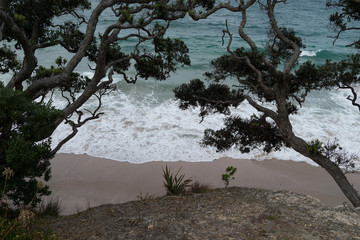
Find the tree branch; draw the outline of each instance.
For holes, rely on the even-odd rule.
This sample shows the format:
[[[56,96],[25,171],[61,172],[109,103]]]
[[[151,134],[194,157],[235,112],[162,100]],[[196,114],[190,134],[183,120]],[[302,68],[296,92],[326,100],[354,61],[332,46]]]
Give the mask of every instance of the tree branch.
[[[255,67],[247,56],[241,57],[236,56],[234,52],[230,49],[230,46],[232,42],[232,35],[229,30],[228,25],[226,20],[226,30],[223,30],[223,38],[224,40],[224,35],[227,33],[229,37],[229,41],[227,47],[227,51],[236,59],[241,60],[245,60],[246,63],[252,70],[257,76],[257,82],[262,90],[268,95],[274,97],[274,93],[272,89],[265,85],[263,81],[263,75],[260,70]],[[257,47],[256,45],[248,35],[244,32],[244,28],[246,24],[246,9],[242,10],[242,20],[238,30],[240,37],[246,41],[252,50],[252,53],[256,56],[258,56]],[[263,57],[262,59],[265,63],[266,61]]]
[[[276,121],[277,117],[277,113],[272,110],[271,110],[260,105],[255,101],[248,95],[244,95],[245,98],[251,106],[255,108],[258,111],[262,112],[267,116],[271,118],[275,121]]]
[[[14,88],[14,87],[18,90],[22,90],[22,82],[29,78],[37,65],[37,59],[35,56],[33,47],[29,40],[28,40],[25,32],[21,30],[21,29],[7,12],[0,10],[0,19],[2,23],[10,27],[17,39],[18,43],[20,43],[22,47],[24,54],[24,58],[21,70],[13,76],[11,80],[8,82],[7,87],[10,88]]]
[[[339,83],[338,87],[341,89],[350,89],[352,94],[352,98],[350,95],[347,97],[347,100],[351,101],[352,105],[357,107],[359,110],[360,112],[360,104],[356,102],[357,100],[357,93],[354,88],[354,87],[347,84],[340,85]]]
[[[282,41],[292,47],[294,51],[291,58],[286,62],[284,67],[283,70],[284,75],[288,75],[290,74],[292,69],[299,57],[301,52],[299,47],[296,43],[285,37],[283,33],[280,30],[277,24],[277,22],[274,13],[275,5],[279,2],[283,2],[285,3],[287,1],[271,0],[267,0],[268,10],[268,17],[269,17],[272,28],[276,34],[280,39]]]

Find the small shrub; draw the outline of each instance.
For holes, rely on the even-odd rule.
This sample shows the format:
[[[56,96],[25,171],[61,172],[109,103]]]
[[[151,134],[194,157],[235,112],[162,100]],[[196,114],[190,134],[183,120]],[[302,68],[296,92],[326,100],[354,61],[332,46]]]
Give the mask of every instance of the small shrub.
[[[178,175],[181,169],[181,167],[175,175],[169,171],[171,170],[166,166],[165,171],[163,168],[163,176],[165,180],[166,181],[163,181],[165,189],[166,189],[167,195],[178,195],[183,194],[186,192],[186,188],[189,187],[190,183],[192,182],[192,178],[186,179],[185,178],[184,180],[185,174]]]
[[[236,178],[233,175],[236,173],[237,169],[232,166],[228,166],[226,169],[226,173],[224,174],[222,174],[222,179],[225,185],[225,188],[226,190],[229,184],[229,182],[232,178],[232,180]]]
[[[198,181],[197,181],[191,185],[190,188],[189,192],[194,193],[205,193],[210,191],[211,189],[209,185],[203,184],[202,184]]]

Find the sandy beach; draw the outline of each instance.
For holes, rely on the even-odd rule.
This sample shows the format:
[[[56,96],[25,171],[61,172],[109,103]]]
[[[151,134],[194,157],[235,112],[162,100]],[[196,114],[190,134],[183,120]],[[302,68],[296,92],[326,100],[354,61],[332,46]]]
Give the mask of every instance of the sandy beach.
[[[227,166],[233,166],[238,169],[235,175],[235,179],[230,182],[230,186],[238,186],[291,191],[312,196],[329,206],[336,206],[348,201],[334,181],[322,168],[311,166],[303,162],[284,161],[275,159],[263,161],[233,159],[229,158],[222,158],[209,162],[152,162],[140,164],[134,164],[83,155],[65,154],[58,154],[51,160],[52,168],[52,178],[48,184],[52,191],[51,197],[57,197],[61,202],[63,215],[75,213],[99,205],[113,203],[121,203],[129,201],[138,200],[138,196],[147,194],[156,197],[166,194],[163,185],[162,169],[166,165],[175,173],[180,169],[188,177],[215,188],[224,186],[221,177]],[[348,177],[357,189],[360,189],[360,174],[349,174]]]

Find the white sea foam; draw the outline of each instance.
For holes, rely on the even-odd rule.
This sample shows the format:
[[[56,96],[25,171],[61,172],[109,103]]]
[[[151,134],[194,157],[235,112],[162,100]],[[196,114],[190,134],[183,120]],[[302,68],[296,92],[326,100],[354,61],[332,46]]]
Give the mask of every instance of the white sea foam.
[[[317,55],[317,53],[321,52],[323,50],[302,50],[300,56],[303,57],[307,56],[308,57],[313,57]]]
[[[277,158],[286,160],[305,161],[312,164],[310,160],[290,149],[286,149],[266,155],[259,149],[248,154],[242,154],[235,149],[218,154],[214,148],[204,148],[199,145],[205,128],[218,129],[222,127],[223,115],[214,115],[207,117],[200,125],[199,110],[197,109],[183,111],[179,109],[176,101],[169,99],[160,103],[151,91],[140,101],[130,94],[126,94],[119,91],[106,97],[104,104],[104,114],[100,119],[90,122],[80,129],[79,133],[62,148],[61,152],[81,154],[85,153],[90,155],[135,163],[154,161],[209,161],[224,156],[237,158],[256,159],[260,160],[272,158]],[[360,137],[358,133],[360,116],[357,110],[345,98],[348,94],[340,90],[332,92],[315,92],[310,95],[307,102],[297,115],[291,116],[295,132],[307,141],[318,139],[325,142],[337,138],[340,144],[351,152],[357,152],[360,147]],[[53,138],[54,145],[69,133],[69,126],[61,125],[56,131]],[[245,116],[250,116],[255,111],[245,103],[233,112]]]

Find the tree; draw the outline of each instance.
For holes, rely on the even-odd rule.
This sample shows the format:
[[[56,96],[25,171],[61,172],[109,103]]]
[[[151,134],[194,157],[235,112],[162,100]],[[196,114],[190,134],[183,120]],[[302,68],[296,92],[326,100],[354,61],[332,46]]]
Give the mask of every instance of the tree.
[[[42,178],[47,182],[50,178],[51,174],[49,161],[53,156],[50,146],[50,139],[45,141],[37,142],[38,137],[51,131],[52,127],[52,122],[57,118],[64,114],[60,111],[42,104],[37,104],[29,100],[22,92],[7,88],[0,83],[0,160],[2,169],[11,169],[14,173],[12,177],[6,181],[5,176],[1,176],[0,183],[1,192],[6,194],[13,202],[16,205],[29,205],[36,206],[42,195],[49,195],[49,186],[39,187],[38,178]]]
[[[330,15],[330,22],[333,28],[338,34],[334,37],[334,43],[338,40],[343,33],[348,32],[358,32],[360,29],[359,23],[360,19],[360,2],[355,0],[327,0],[327,6],[339,10]],[[341,68],[341,71],[347,73],[347,76],[342,78],[335,82],[331,82],[332,86],[336,86],[341,89],[346,89],[350,90],[351,94],[346,98],[356,107],[360,110],[360,104],[358,101],[358,97],[356,89],[354,88],[354,84],[359,83],[359,79],[357,71],[354,72],[352,57],[347,60],[341,61],[339,65],[333,64],[333,66],[337,68]],[[347,47],[352,47],[358,50],[360,49],[360,39],[347,45]]]
[[[189,65],[188,49],[182,40],[168,38],[165,34],[172,21],[182,18],[188,14],[195,20],[205,18],[219,9],[226,8],[233,10],[239,10],[227,3],[214,6],[214,0],[165,1],[161,0],[102,0],[91,11],[90,17],[85,16],[84,11],[92,8],[89,0],[20,0],[14,1],[0,0],[0,39],[3,44],[0,48],[0,73],[11,73],[11,79],[3,82],[7,91],[12,90],[17,97],[20,91],[22,96],[35,105],[46,106],[50,112],[55,112],[51,107],[54,100],[54,94],[61,95],[67,104],[60,110],[62,114],[55,114],[50,118],[38,122],[46,124],[46,131],[30,131],[35,134],[22,140],[26,144],[33,147],[39,142],[44,142],[47,154],[49,149],[47,141],[59,124],[64,122],[71,127],[72,133],[61,141],[46,157],[47,160],[78,132],[79,128],[88,122],[101,116],[102,97],[117,88],[113,79],[116,74],[123,78],[127,83],[134,84],[140,79],[148,79],[165,80],[171,72],[175,71],[178,65]],[[62,56],[46,62],[54,61],[51,67],[41,65],[36,56],[37,51],[51,47],[60,47],[63,51],[71,54],[70,58],[66,59]],[[19,118],[12,118],[0,124],[0,139],[7,139],[7,133],[13,132]],[[91,78],[83,76],[74,70],[86,58],[94,74]],[[96,28],[103,13],[112,15],[114,20],[100,33],[96,33]],[[123,52],[121,48],[122,42],[132,38],[138,40],[131,52]],[[13,111],[20,112],[17,117],[28,112],[31,104],[24,101]],[[93,109],[86,109],[82,107],[91,97],[98,101],[98,106]],[[12,160],[16,164],[21,161],[31,161],[16,156],[19,145],[14,146]],[[8,155],[9,145],[2,145],[0,151],[0,155]],[[31,129],[41,128],[34,120],[25,124],[34,124]],[[41,169],[46,176],[45,181],[50,176],[47,167]],[[17,131],[17,136],[26,135],[22,128]],[[6,98],[3,106],[15,104]],[[5,160],[0,159],[0,168],[6,166]],[[49,116],[42,113],[36,119]],[[40,163],[44,157],[34,157]],[[30,194],[23,189],[23,195]],[[136,74],[130,75],[134,69]],[[0,112],[5,112],[2,108]]]
[[[180,100],[179,108],[184,109],[194,106],[200,106],[200,115],[203,119],[206,115],[218,112],[229,116],[225,120],[225,125],[222,129],[215,131],[210,129],[206,130],[201,144],[216,147],[219,152],[234,147],[238,148],[241,152],[248,152],[255,148],[262,148],[267,152],[285,147],[290,147],[299,153],[309,158],[327,171],[332,177],[352,204],[356,207],[360,207],[360,196],[348,180],[340,166],[353,161],[353,157],[343,157],[339,152],[340,147],[335,144],[323,144],[317,140],[307,142],[295,134],[289,116],[296,113],[310,91],[319,90],[338,77],[347,75],[346,71],[342,72],[338,69],[333,70],[331,61],[321,66],[316,66],[309,61],[299,65],[298,61],[301,51],[300,49],[305,47],[300,37],[296,36],[294,30],[279,26],[274,15],[275,4],[287,2],[282,0],[267,0],[258,2],[268,16],[270,28],[264,52],[260,52],[257,45],[245,31],[247,20],[247,8],[241,8],[241,21],[238,31],[241,38],[246,42],[250,49],[240,48],[232,51],[231,46],[233,38],[226,22],[226,28],[223,32],[223,38],[228,37],[227,50],[229,54],[219,57],[211,62],[213,71],[204,74],[212,83],[207,86],[200,80],[196,79],[175,89],[175,97]],[[231,107],[238,107],[243,101],[247,101],[259,113],[247,119],[240,116],[231,115]],[[229,87],[221,82],[229,78],[235,78],[238,82],[236,86]],[[358,59],[354,59],[354,71],[358,71]],[[249,1],[252,6],[256,1]],[[240,5],[246,2],[240,1]],[[263,103],[273,103],[267,105]]]

